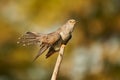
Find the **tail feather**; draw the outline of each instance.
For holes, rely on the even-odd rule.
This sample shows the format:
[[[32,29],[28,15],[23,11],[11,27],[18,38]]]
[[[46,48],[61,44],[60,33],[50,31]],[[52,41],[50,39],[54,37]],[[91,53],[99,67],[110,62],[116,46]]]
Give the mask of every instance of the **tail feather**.
[[[28,45],[40,43],[40,41],[36,38],[40,36],[40,35],[35,34],[37,33],[30,32],[26,32],[26,34],[25,34],[18,39],[20,40],[16,43],[20,43],[24,45]]]

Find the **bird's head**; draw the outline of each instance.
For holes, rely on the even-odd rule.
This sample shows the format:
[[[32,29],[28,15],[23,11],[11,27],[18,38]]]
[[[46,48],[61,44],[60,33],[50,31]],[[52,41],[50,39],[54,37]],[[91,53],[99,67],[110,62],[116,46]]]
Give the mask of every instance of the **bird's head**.
[[[69,19],[67,23],[71,25],[73,25],[77,22],[75,21],[77,20],[71,19],[70,20]]]
[[[68,32],[69,34],[69,32],[73,32],[75,26],[74,26],[77,21],[73,19],[69,19],[71,20],[68,20],[66,24],[65,23],[66,29]]]

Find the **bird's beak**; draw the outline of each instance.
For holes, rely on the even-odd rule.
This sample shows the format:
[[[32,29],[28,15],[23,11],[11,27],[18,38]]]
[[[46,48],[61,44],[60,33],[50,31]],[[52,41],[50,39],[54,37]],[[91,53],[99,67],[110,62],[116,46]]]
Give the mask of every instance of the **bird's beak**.
[[[75,21],[75,23],[78,23],[80,21]]]
[[[77,24],[79,21],[76,21]]]

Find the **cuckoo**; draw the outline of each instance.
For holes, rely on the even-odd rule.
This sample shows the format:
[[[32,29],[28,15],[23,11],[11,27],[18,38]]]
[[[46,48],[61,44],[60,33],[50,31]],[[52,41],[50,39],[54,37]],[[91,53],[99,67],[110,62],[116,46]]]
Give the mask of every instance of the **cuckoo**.
[[[48,51],[46,55],[46,58],[50,57],[50,56],[56,52],[57,52],[59,51],[62,44],[66,45],[71,38],[72,37],[72,33],[74,29],[75,26],[74,26],[76,22],[76,20],[72,19],[69,20],[63,25],[55,31],[47,34],[32,32],[27,32],[19,38],[18,42],[16,43],[20,43],[24,45],[22,46],[34,44],[39,44],[40,46],[39,52],[38,53],[35,57],[33,61],[34,61],[43,53],[48,49]]]

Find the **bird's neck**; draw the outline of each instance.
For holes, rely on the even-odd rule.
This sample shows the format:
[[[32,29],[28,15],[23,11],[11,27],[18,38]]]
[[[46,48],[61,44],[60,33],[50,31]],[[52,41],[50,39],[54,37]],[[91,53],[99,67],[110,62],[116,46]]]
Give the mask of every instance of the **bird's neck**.
[[[63,30],[67,33],[72,33],[74,29],[74,25],[67,24],[65,30]]]
[[[64,25],[57,30],[58,33],[63,32],[65,34],[71,34],[72,33],[74,29],[74,25],[66,24]]]
[[[57,30],[56,32],[60,34],[63,40],[65,40],[70,36],[73,31],[74,27],[74,25],[66,24],[64,25]]]

